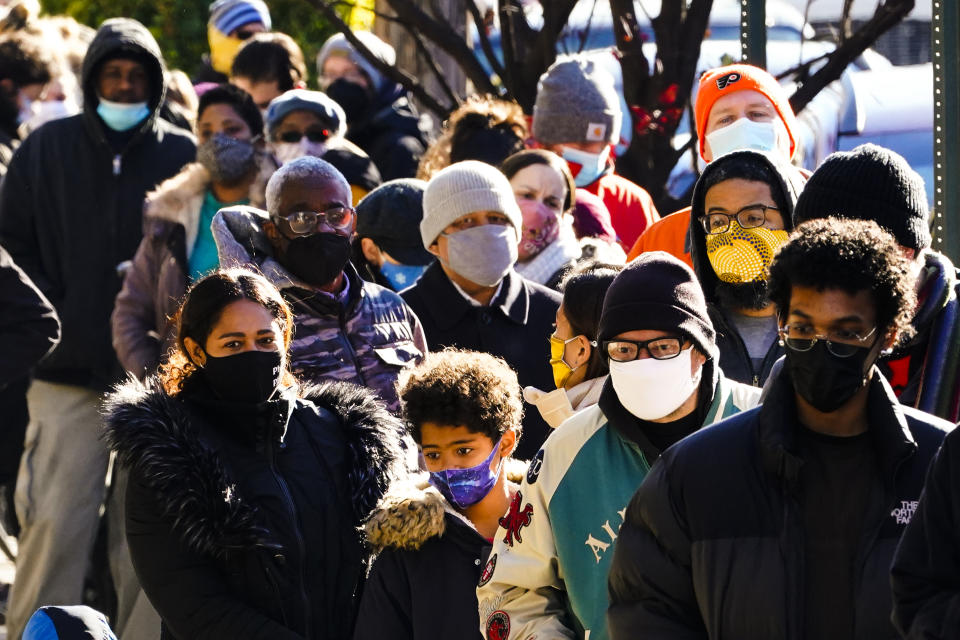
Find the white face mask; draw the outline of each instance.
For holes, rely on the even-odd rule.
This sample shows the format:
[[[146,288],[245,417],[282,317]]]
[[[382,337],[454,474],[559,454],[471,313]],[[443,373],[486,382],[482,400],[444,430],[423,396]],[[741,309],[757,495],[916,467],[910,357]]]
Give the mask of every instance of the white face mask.
[[[707,134],[706,139],[710,146],[711,155],[714,160],[727,153],[738,150],[752,150],[764,152],[782,152],[789,155],[789,136],[781,120],[777,117],[768,122],[758,122],[745,118],[739,118],[733,123]]]
[[[306,156],[322,157],[328,149],[326,143],[322,142],[310,142],[307,137],[303,136],[298,143],[276,142],[272,143],[273,151],[278,162],[282,165],[290,162],[298,158]]]
[[[702,372],[702,366],[692,375],[691,368],[693,347],[684,350],[676,357],[666,360],[657,360],[652,358],[640,359],[627,362],[610,361],[609,365],[612,384],[621,403],[631,414],[643,420],[657,420],[669,415],[680,407],[698,388]]]

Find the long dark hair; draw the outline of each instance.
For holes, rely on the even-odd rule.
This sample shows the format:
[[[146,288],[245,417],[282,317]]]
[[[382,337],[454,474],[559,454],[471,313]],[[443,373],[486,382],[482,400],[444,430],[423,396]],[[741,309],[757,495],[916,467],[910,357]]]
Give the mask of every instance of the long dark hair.
[[[573,206],[576,196],[576,186],[572,175],[566,162],[559,156],[552,152],[540,149],[531,149],[518,152],[505,159],[500,166],[501,172],[510,180],[521,170],[530,166],[540,164],[546,165],[557,171],[561,176],[566,188],[566,194],[563,206],[563,212],[569,211]]]
[[[599,324],[605,295],[614,279],[623,267],[619,265],[589,261],[578,265],[566,276],[561,284],[563,312],[570,326],[574,336],[583,335],[592,341],[596,341],[599,333]],[[587,364],[586,379],[593,379],[607,374],[609,370],[608,359],[599,346],[592,347],[590,358]]]
[[[242,269],[231,269],[216,272],[200,280],[191,288],[177,314],[177,339],[166,363],[161,366],[159,377],[165,390],[172,395],[182,391],[184,383],[198,370],[188,356],[184,342],[187,337],[204,346],[212,330],[219,320],[225,308],[232,303],[243,300],[255,302],[267,310],[279,323],[283,332],[282,348],[285,352],[291,341],[293,329],[293,314],[277,289],[261,275]],[[290,385],[296,384],[288,371],[284,377],[284,383]]]

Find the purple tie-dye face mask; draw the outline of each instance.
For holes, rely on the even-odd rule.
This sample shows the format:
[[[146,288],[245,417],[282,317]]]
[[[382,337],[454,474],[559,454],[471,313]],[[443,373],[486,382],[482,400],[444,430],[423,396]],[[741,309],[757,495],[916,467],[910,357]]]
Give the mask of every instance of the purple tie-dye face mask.
[[[490,470],[490,465],[500,447],[499,440],[486,460],[476,466],[465,469],[449,469],[437,472],[430,472],[430,481],[452,505],[459,509],[464,509],[475,504],[481,500],[489,493],[496,483],[502,467],[503,459],[499,462],[495,471]]]

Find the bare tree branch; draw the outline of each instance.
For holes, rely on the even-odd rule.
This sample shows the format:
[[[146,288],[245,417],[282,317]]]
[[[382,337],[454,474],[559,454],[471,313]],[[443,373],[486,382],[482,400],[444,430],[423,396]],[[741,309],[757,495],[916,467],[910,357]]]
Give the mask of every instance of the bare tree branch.
[[[586,25],[580,36],[580,41],[577,53],[582,53],[586,46],[592,26],[592,20],[599,0],[593,0],[593,6]]]
[[[852,24],[850,15],[853,3],[853,0],[844,0],[841,17],[840,26],[840,31],[839,44],[842,45],[852,36]]]
[[[477,6],[475,0],[466,0],[467,8],[471,15],[478,33],[481,48],[493,71],[502,80],[504,76],[504,70],[494,52],[488,36],[486,30],[483,19]]]

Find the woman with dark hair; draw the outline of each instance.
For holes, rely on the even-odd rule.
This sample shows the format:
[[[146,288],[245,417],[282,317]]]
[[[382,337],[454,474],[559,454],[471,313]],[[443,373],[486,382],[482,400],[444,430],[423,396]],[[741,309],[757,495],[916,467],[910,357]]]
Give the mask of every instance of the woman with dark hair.
[[[516,270],[525,277],[550,288],[557,289],[565,273],[585,256],[611,262],[621,262],[625,259],[622,251],[606,251],[595,245],[587,251],[574,233],[572,212],[576,195],[575,183],[567,164],[561,157],[549,151],[537,149],[517,152],[506,159],[499,167],[509,180],[523,217],[523,227],[519,244]],[[599,245],[601,240],[593,238],[587,241]]]
[[[358,529],[394,478],[402,472],[400,438],[402,428],[370,391],[339,382],[301,389],[287,370],[293,316],[278,291],[261,276],[240,269],[212,274],[193,286],[180,312],[175,350],[166,364],[145,384],[131,379],[107,398],[107,440],[130,479],[126,491],[126,537],[142,587],[162,618],[162,639],[349,639],[367,558]]]
[[[111,319],[114,347],[121,363],[127,371],[142,377],[156,370],[162,355],[174,340],[172,318],[189,284],[219,266],[216,247],[210,228],[213,217],[220,208],[236,204],[263,206],[266,181],[277,166],[262,150],[263,122],[259,111],[249,94],[232,85],[225,84],[209,89],[200,98],[197,116],[196,132],[198,140],[197,162],[186,165],[181,172],[163,183],[147,197],[144,216],[144,237],[125,276]]]
[[[547,392],[529,386],[524,389],[524,399],[537,407],[546,422],[552,427],[556,427],[574,412],[597,403],[604,383],[608,375],[608,359],[597,346],[600,316],[606,291],[623,266],[589,261],[576,266],[564,279],[561,285],[564,300],[557,311],[554,334],[550,336],[551,360],[556,390]]]

